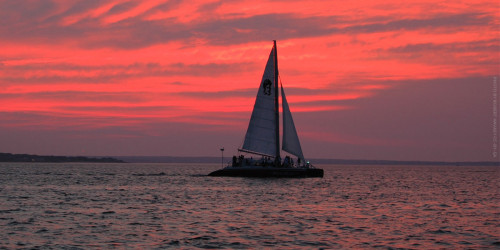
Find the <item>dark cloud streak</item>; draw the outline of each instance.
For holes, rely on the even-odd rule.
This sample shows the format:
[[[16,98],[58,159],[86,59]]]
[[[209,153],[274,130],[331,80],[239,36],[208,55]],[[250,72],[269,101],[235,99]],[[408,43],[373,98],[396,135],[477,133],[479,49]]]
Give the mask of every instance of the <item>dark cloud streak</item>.
[[[121,3],[113,6],[106,14],[106,15],[110,15],[119,14],[129,10],[137,6],[140,3],[133,1],[129,1]]]
[[[137,103],[143,102],[148,100],[147,95],[149,93],[127,92],[101,92],[79,91],[45,91],[41,92],[17,93],[0,93],[0,100],[5,99],[37,100],[62,101],[66,101],[73,102],[77,101],[100,102],[114,102]]]
[[[12,66],[3,66],[2,72],[4,76],[0,76],[0,82],[17,83],[51,83],[66,82],[89,83],[104,83],[133,78],[149,77],[154,76],[213,76],[218,76],[235,72],[250,71],[256,69],[259,65],[248,62],[243,63],[228,63],[190,64],[178,63],[167,65],[163,65],[156,63],[136,63],[128,65],[87,66],[68,64],[32,64]],[[44,71],[46,70],[75,71],[79,72],[72,76],[55,72],[44,75],[26,76],[26,72],[33,71]],[[80,72],[88,73],[82,75]],[[92,75],[87,75],[92,72]]]
[[[410,44],[403,46],[390,48],[386,52],[395,53],[419,53],[434,52],[438,51],[443,52],[472,52],[485,51],[496,52],[500,51],[500,47],[499,40],[482,40],[480,41],[467,42],[449,43],[424,43]]]

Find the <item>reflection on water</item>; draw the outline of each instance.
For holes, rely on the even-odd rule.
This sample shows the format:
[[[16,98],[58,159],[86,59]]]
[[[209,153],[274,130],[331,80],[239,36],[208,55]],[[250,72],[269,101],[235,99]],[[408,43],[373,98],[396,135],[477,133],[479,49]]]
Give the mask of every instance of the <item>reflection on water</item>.
[[[500,247],[499,231],[500,221],[499,167],[412,166],[321,166],[326,171],[323,179],[272,179],[209,177],[204,175],[218,168],[216,164],[14,164],[0,163],[0,247],[14,248],[51,247],[57,248],[76,247],[84,248],[95,247],[166,248],[171,247],[198,248],[255,248],[270,247],[293,248],[371,248],[375,247],[408,248],[491,248]]]

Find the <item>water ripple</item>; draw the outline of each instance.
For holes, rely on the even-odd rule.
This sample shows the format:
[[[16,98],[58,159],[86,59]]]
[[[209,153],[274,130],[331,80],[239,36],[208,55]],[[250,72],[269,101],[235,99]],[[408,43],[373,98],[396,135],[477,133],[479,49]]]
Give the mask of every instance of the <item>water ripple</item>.
[[[319,179],[210,178],[205,175],[219,166],[207,164],[188,165],[162,164],[0,164],[0,248],[66,248],[77,249],[100,248],[192,248],[221,249],[286,248],[296,249],[309,248],[451,248],[498,248],[500,244],[498,232],[500,221],[499,169],[495,167],[415,166],[324,166],[326,177]]]

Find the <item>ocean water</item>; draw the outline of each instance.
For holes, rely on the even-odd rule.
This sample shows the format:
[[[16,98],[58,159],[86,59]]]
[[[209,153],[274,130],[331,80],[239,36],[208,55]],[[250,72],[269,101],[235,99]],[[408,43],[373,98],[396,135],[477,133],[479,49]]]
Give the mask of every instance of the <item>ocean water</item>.
[[[218,249],[277,248],[283,249],[394,248],[445,249],[468,248],[500,248],[500,167],[431,166],[323,166],[326,177],[307,179],[272,179],[209,177],[205,175],[221,166],[214,164],[52,164],[0,163],[0,248],[69,248],[73,249],[106,248],[214,248]]]

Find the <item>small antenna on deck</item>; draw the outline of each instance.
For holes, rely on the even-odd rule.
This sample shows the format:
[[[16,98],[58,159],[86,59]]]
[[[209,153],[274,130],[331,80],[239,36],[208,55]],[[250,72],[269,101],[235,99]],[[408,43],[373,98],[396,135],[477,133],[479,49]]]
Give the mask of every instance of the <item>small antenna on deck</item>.
[[[224,166],[224,161],[223,157],[224,147],[222,147],[220,148],[221,154],[221,166],[224,167],[223,164]]]

